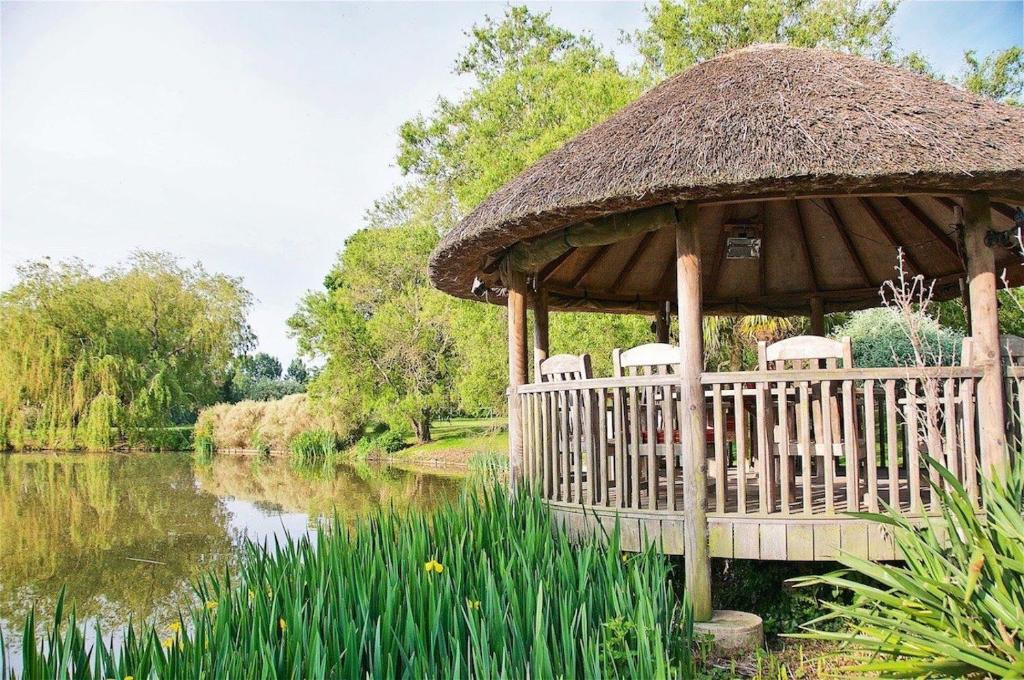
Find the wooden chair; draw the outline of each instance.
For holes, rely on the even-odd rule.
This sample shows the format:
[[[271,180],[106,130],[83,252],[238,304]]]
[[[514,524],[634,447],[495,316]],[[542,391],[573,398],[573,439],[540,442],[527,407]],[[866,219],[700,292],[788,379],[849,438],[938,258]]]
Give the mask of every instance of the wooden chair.
[[[1024,338],[1017,336],[1000,334],[999,339],[1000,358],[1004,365],[1015,366],[1024,365]],[[964,338],[962,342],[960,364],[962,366],[973,366],[973,339],[969,336]]]
[[[1024,440],[1024,379],[1009,375],[1005,368],[1024,366],[1024,338],[1012,335],[999,335],[1000,358],[1003,369],[1003,379],[1005,418],[1008,440]],[[965,337],[962,342],[962,348],[960,362],[961,366],[974,366],[973,338]],[[1020,410],[1015,410],[1012,404],[1020,404]]]
[[[553,415],[556,422],[555,428],[561,432],[560,445],[567,446],[569,441],[589,442],[597,443],[598,422],[593,422],[587,437],[584,414],[587,407],[581,399],[574,398],[576,391],[569,390],[554,394]],[[585,380],[593,378],[590,354],[559,354],[535,363],[535,381],[545,383],[555,383]],[[578,465],[567,455],[554,457],[552,461],[555,483],[581,488],[583,484],[598,484],[599,480],[592,474],[589,462],[592,456],[596,459],[597,453],[589,449],[580,453]],[[591,395],[592,413],[599,413],[596,396]]]
[[[663,343],[650,343],[627,349],[615,349],[612,356],[613,376],[620,377],[646,375],[678,375],[681,357],[679,346]],[[677,467],[681,464],[680,431],[678,424],[678,414],[664,408],[665,404],[678,404],[678,386],[661,386],[652,390],[651,395],[656,408],[655,419],[655,444],[660,447],[670,444],[675,454],[673,458]],[[650,436],[646,418],[640,417],[639,428],[642,444],[646,444]],[[706,429],[706,441],[709,445],[714,443],[714,431],[709,417]],[[640,413],[645,413],[647,401],[644,395],[640,407]],[[716,481],[710,473],[707,478],[708,487],[712,487]],[[732,432],[733,421],[730,417],[727,427],[727,433]],[[728,440],[734,439],[727,435]],[[670,400],[665,397],[675,397]]]
[[[763,341],[758,343],[758,362],[760,371],[805,370],[831,370],[853,368],[851,339],[845,337],[838,341],[823,337],[806,335],[788,338],[770,345]],[[825,478],[826,488],[832,481],[836,472],[835,468],[837,459],[844,455],[845,445],[838,398],[831,388],[826,395],[819,388],[811,401],[812,430],[814,434],[814,459],[821,462],[814,476],[819,479]],[[774,452],[778,452],[783,436],[787,438],[790,457],[803,460],[805,448],[796,435],[797,421],[794,399],[788,432],[781,432],[772,419],[768,430],[773,433]],[[789,465],[789,479],[784,482],[794,487],[798,461]],[[773,453],[772,464],[767,466],[774,478],[777,455]],[[767,417],[772,418],[775,409],[769,407]],[[849,444],[856,447],[858,442],[854,441]],[[853,432],[858,432],[854,423]],[[774,490],[775,483],[769,485]]]
[[[680,348],[671,344],[659,343],[651,343],[624,350],[617,348],[613,350],[612,358],[613,364],[613,373],[615,377],[642,375],[671,374],[677,373],[681,357]]]
[[[537,382],[553,382],[583,380],[592,378],[591,357],[585,353],[580,355],[564,354],[555,355],[537,363],[535,367],[535,378]]]

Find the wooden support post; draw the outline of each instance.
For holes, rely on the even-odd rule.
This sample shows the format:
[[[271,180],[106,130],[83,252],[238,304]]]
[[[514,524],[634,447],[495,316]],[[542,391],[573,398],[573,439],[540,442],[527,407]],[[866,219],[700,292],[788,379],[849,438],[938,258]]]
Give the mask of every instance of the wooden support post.
[[[534,367],[536,368],[549,357],[549,327],[548,292],[543,288],[538,288],[535,292],[533,301],[534,311]],[[534,379],[539,382],[539,374]]]
[[[1003,474],[1007,460],[997,309],[995,259],[992,249],[984,243],[986,234],[992,227],[990,200],[985,194],[971,194],[965,197],[964,233],[969,291],[973,364],[983,370],[977,392],[977,406],[980,429],[979,436],[983,474],[989,474],[994,470]]]
[[[701,377],[703,368],[701,280],[697,223],[697,206],[691,202],[677,207],[676,243],[678,312],[680,345],[680,438],[682,451],[685,587],[692,603],[695,622],[709,621],[712,616],[708,525],[706,515],[706,481],[705,404]]]
[[[810,299],[810,331],[811,335],[820,336],[825,336],[824,311],[823,299],[819,296],[812,296]]]
[[[669,317],[667,305],[663,304],[657,313],[656,311],[655,320],[655,326],[656,342],[666,344],[670,343],[669,334]]]
[[[509,393],[508,420],[509,444],[509,481],[511,490],[516,490],[523,478],[523,444],[522,417],[517,389],[527,382],[526,317],[526,278],[525,273],[507,270],[502,272],[508,291],[507,309],[508,319]]]

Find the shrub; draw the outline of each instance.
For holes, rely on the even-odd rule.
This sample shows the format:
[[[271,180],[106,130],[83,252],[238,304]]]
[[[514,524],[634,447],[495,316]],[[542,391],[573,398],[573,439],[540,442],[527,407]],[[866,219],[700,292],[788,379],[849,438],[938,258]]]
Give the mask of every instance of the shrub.
[[[337,441],[335,435],[330,430],[307,430],[298,434],[289,444],[290,458],[293,463],[303,465],[315,465],[324,462],[330,456],[337,451]]]
[[[210,433],[218,449],[238,449],[253,448],[261,451],[268,446],[271,451],[287,451],[293,439],[302,432],[317,429],[333,431],[343,440],[347,434],[336,427],[333,419],[321,414],[305,394],[294,394],[275,401],[244,401],[237,404],[219,404],[203,410],[197,419],[197,427]],[[257,436],[261,446],[254,446]]]
[[[671,567],[666,557],[653,550],[623,558],[615,530],[606,542],[592,537],[573,544],[536,497],[511,498],[497,485],[481,494],[471,494],[429,516],[382,511],[350,528],[337,519],[331,529],[268,550],[248,542],[237,577],[211,576],[196,586],[202,604],[183,614],[179,632],[131,632],[115,647],[98,632],[90,645],[76,629],[73,614],[64,627],[60,612],[49,640],[36,640],[33,623],[26,626],[24,663],[43,677],[74,664],[77,678],[159,677],[168,680],[199,677],[250,677],[255,665],[273,669],[273,677],[338,678],[533,678],[694,677],[688,643],[692,629],[669,585]]]
[[[404,434],[394,430],[386,430],[378,434],[362,436],[356,443],[353,452],[356,459],[364,459],[372,455],[387,455],[395,453],[407,447]]]
[[[943,485],[931,484],[941,500],[942,518],[927,519],[921,528],[899,514],[861,514],[889,527],[907,561],[898,565],[877,564],[842,553],[840,561],[847,569],[823,576],[798,579],[799,585],[829,585],[857,595],[852,604],[827,603],[828,614],[809,623],[807,637],[843,641],[870,652],[874,659],[849,670],[858,674],[875,673],[885,677],[1017,677],[1024,668],[1024,642],[1021,638],[1024,595],[1024,476],[1018,467],[1004,480],[983,480],[982,512],[977,512],[963,486],[947,471],[939,466]],[[824,632],[820,626],[837,621],[850,627],[850,631]]]
[[[258,429],[252,433],[250,440],[250,448],[258,453],[262,456],[266,456],[270,454],[271,450],[271,445],[267,440],[263,438],[262,434]]]
[[[921,363],[917,361],[913,345],[910,339],[908,323],[896,310],[885,308],[878,308],[853,313],[848,321],[833,333],[836,337],[849,336],[851,340],[854,363],[858,368],[898,366],[933,365],[953,365],[959,360],[960,348],[963,336],[957,332],[941,326],[932,318],[920,313],[915,313],[913,321],[920,339]]]

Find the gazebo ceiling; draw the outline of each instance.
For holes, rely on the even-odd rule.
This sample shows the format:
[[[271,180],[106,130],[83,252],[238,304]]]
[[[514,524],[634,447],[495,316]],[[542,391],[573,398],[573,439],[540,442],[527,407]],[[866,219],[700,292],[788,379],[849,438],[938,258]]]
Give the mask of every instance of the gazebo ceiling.
[[[829,310],[877,306],[879,284],[893,275],[897,248],[903,246],[909,271],[937,281],[936,294],[943,299],[959,295],[958,279],[964,269],[952,223],[957,196],[974,191],[991,195],[993,229],[1010,229],[1017,204],[1024,202],[1024,110],[1001,105],[908,71],[827,50],[761,46],[732,52],[699,65],[659,85],[625,109],[553,151],[491,196],[442,239],[430,262],[431,278],[439,288],[460,297],[470,297],[474,278],[499,287],[496,263],[518,244],[536,242],[539,237],[611,216],[624,225],[637,210],[690,200],[698,203],[704,304],[709,312],[806,313],[810,297],[820,294]],[[673,226],[667,225],[594,246],[565,247],[529,273],[551,291],[552,308],[641,310],[675,298]],[[760,257],[732,259],[725,254],[727,239],[753,235],[760,240]],[[997,249],[997,268],[1006,267],[1011,285],[1024,284],[1024,265],[1011,252]],[[503,305],[504,297],[490,294],[489,300]]]
[[[907,276],[921,275],[935,283],[935,296],[940,299],[958,297],[965,266],[957,236],[951,228],[955,198],[915,195],[787,199],[704,205],[697,212],[701,237],[702,293],[706,312],[734,313],[806,314],[811,297],[820,296],[826,310],[833,311],[878,306],[881,283],[894,277],[898,249],[902,247]],[[538,271],[535,282],[551,292],[550,305],[555,308],[623,311],[652,309],[664,302],[675,303],[675,227],[668,226],[607,245],[573,248]],[[1005,269],[1010,285],[1024,284],[1024,259],[1008,249],[997,249],[997,270]],[[737,257],[727,252],[730,239],[747,233],[761,240],[759,257]],[[1004,230],[1013,227],[1013,207],[995,202],[992,211],[993,229]]]

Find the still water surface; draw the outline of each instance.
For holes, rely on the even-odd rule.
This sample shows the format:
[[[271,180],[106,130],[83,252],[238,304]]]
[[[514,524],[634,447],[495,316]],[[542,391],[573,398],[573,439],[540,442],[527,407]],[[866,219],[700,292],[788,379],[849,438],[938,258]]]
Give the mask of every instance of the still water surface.
[[[245,537],[261,542],[314,531],[319,521],[336,513],[348,522],[381,507],[427,510],[457,496],[466,481],[463,474],[412,470],[383,466],[340,466],[324,471],[297,471],[279,458],[264,463],[252,458],[221,456],[208,465],[196,465],[188,454],[0,454],[0,624],[9,660],[18,665],[22,621],[33,606],[42,620],[48,621],[61,586],[65,586],[68,600],[75,602],[80,620],[100,624],[105,633],[115,633],[128,616],[159,625],[173,620],[177,609],[191,600],[191,583],[206,572],[231,566]]]

